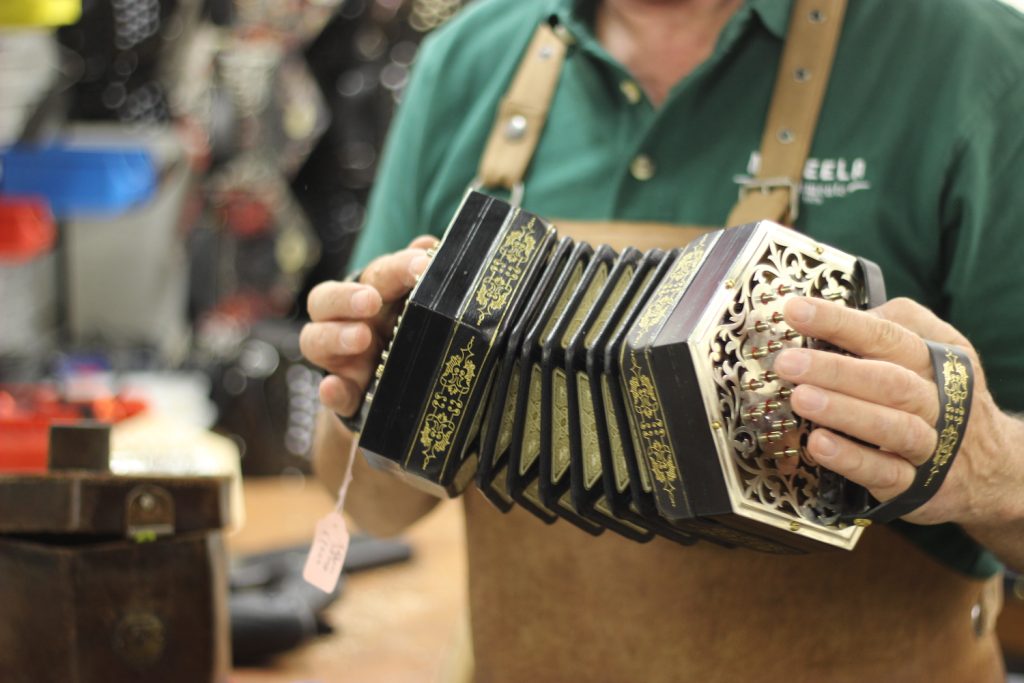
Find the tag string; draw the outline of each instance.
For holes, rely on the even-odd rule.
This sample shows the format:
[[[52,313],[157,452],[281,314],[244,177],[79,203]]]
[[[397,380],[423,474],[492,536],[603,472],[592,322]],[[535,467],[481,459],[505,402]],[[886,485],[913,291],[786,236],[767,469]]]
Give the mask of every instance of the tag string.
[[[353,467],[356,457],[358,457],[358,441],[353,439],[349,452],[343,479],[338,491],[335,509],[339,513],[342,511],[349,487],[353,479]]]

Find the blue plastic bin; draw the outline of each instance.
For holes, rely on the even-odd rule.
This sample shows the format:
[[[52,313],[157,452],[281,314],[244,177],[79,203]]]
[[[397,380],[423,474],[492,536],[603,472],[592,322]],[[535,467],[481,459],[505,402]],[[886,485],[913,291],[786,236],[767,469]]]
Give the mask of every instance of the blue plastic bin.
[[[45,196],[56,219],[119,215],[149,200],[156,191],[158,176],[152,156],[148,151],[139,149],[76,148],[58,145],[42,147],[12,147],[0,152],[0,194]]]

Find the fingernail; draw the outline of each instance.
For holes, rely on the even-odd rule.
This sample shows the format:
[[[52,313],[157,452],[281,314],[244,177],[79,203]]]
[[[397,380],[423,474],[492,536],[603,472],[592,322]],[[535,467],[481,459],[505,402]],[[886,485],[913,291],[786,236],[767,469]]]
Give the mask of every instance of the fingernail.
[[[375,293],[369,289],[363,289],[353,293],[351,301],[354,313],[359,314],[369,314],[372,310],[377,297]]]
[[[795,409],[799,412],[816,412],[825,408],[828,400],[825,392],[815,387],[808,385],[802,385],[795,389],[792,398],[792,402]]]
[[[823,432],[819,432],[815,435],[814,444],[814,453],[817,457],[824,458],[830,458],[836,455],[837,451],[837,443],[833,437]]]
[[[785,376],[792,377],[797,377],[805,373],[809,367],[810,363],[810,354],[802,349],[786,349],[779,354],[775,361],[773,369]]]
[[[424,254],[425,255],[419,255],[413,258],[410,263],[409,270],[412,275],[418,276],[425,271],[430,262],[430,258]]]
[[[354,350],[361,347],[363,335],[359,327],[348,327],[341,331],[340,338],[342,343],[346,350]]]
[[[803,298],[795,298],[786,303],[786,318],[793,322],[802,323],[806,323],[811,321],[815,313],[815,306]]]

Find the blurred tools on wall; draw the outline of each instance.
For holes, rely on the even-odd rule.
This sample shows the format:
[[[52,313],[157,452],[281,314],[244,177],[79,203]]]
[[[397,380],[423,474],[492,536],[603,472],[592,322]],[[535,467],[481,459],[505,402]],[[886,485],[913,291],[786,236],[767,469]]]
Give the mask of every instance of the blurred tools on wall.
[[[217,414],[214,427],[236,440],[246,474],[308,473],[319,375],[296,350],[306,294],[316,281],[341,276],[362,223],[367,197],[390,118],[404,87],[421,37],[454,15],[462,0],[6,0],[0,8],[0,321],[0,383],[28,382],[55,389],[54,370],[60,359],[101,355],[114,373],[150,370],[198,370],[209,376]]]
[[[338,595],[313,594],[301,582],[302,547],[242,558],[231,570],[231,593],[218,530],[238,528],[244,517],[241,475],[285,475],[290,482],[308,475],[321,373],[302,358],[297,347],[307,292],[317,280],[342,277],[357,234],[388,123],[404,87],[420,38],[455,13],[460,0],[0,0],[0,482],[21,493],[66,481],[102,480],[109,525],[54,535],[55,522],[26,508],[22,525],[0,527],[0,546],[18,549],[10,567],[12,596],[39,578],[24,570],[24,557],[53,557],[52,586],[68,584],[60,563],[75,567],[80,579],[125,587],[96,596],[98,607],[95,634],[110,634],[111,648],[80,647],[103,655],[73,673],[54,667],[52,679],[31,670],[35,680],[109,680],[101,672],[131,665],[157,680],[225,680],[228,634],[233,637],[236,662],[265,658],[330,629],[321,613]],[[179,514],[190,504],[177,488],[222,482],[200,537],[187,524],[137,535],[129,521],[137,486],[157,485]],[[182,543],[193,543],[190,568],[206,573],[202,591],[191,590],[180,614],[152,598],[158,582],[138,580]],[[111,433],[102,473],[58,473],[60,453],[50,447],[50,432],[71,425]],[[356,536],[346,571],[408,559],[406,544]],[[28,638],[5,643],[0,678],[12,680],[48,661]],[[182,673],[186,658],[169,644],[197,613],[217,617],[190,633],[189,647],[209,658],[191,657],[205,673]],[[50,627],[51,613],[41,610],[31,623],[34,633]],[[117,566],[93,562],[117,550]]]

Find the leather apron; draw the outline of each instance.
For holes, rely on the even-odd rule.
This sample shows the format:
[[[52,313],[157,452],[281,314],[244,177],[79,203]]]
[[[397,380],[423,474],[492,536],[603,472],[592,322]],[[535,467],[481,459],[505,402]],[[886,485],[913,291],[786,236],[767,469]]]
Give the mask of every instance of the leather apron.
[[[542,680],[843,681],[998,681],[1004,677],[993,625],[1002,603],[1000,579],[976,581],[945,567],[884,526],[868,530],[855,550],[794,557],[724,549],[705,543],[683,548],[661,539],[641,545],[608,533],[594,539],[563,523],[548,527],[520,509],[500,514],[473,490],[465,495],[471,607],[478,681],[524,681],[529,671],[549,672]],[[725,224],[736,225],[765,218],[791,225],[797,215],[799,186],[839,36],[845,0],[796,0],[763,134],[759,176],[743,189]],[[514,201],[523,197],[527,169],[542,132],[571,36],[545,23],[538,28],[499,107],[478,172],[476,186],[510,190]],[[559,234],[620,249],[630,245],[642,250],[680,246],[713,227],[647,223],[554,221]],[[560,596],[573,596],[561,610]],[[625,629],[611,622],[625,619]]]

